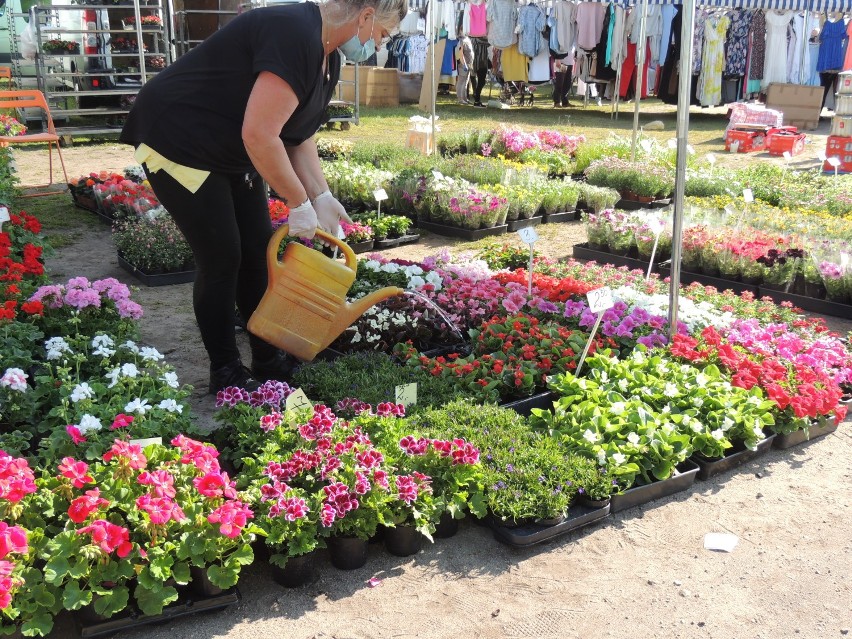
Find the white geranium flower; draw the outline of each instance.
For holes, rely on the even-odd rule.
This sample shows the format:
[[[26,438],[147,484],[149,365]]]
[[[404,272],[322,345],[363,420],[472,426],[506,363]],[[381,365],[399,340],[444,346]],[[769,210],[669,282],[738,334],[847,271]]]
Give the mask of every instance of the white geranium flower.
[[[28,376],[21,368],[8,368],[0,379],[0,387],[7,388],[14,391],[22,392],[27,390],[27,384],[26,380]]]
[[[110,380],[111,383],[108,386],[108,388],[112,388],[117,385],[118,381],[121,376],[121,368],[115,368],[106,374],[105,377]]]
[[[125,405],[124,412],[129,413],[136,413],[140,415],[144,415],[151,407],[146,399],[135,398],[135,399]]]
[[[179,404],[173,399],[164,399],[159,403],[157,407],[165,410],[172,413],[182,413],[183,406]]]
[[[626,462],[627,458],[625,454],[619,453],[614,453],[612,456],[613,461],[617,464],[615,465],[620,465]]]
[[[144,347],[140,349],[140,354],[144,360],[149,361],[158,361],[164,359],[164,357],[156,348],[150,347]]]
[[[99,345],[93,349],[92,354],[96,356],[103,357],[110,357],[116,353],[115,349],[110,348],[105,345]]]
[[[71,401],[74,403],[94,397],[94,391],[88,383],[84,382],[76,385],[70,396]]]
[[[664,388],[664,395],[671,398],[675,397],[679,395],[679,390],[678,386],[670,382],[667,382]]]
[[[640,441],[640,438],[637,432],[632,432],[628,434],[627,439],[631,444],[638,445]]]
[[[63,353],[73,353],[68,343],[61,337],[53,337],[45,341],[46,358],[51,361],[58,360],[62,357]]]
[[[711,435],[716,441],[721,440],[725,437],[724,432],[720,427],[720,429],[712,430]]]
[[[127,340],[122,346],[135,354],[139,354],[139,348],[135,342],[131,340]]]
[[[160,379],[162,381],[171,388],[176,389],[179,387],[178,377],[176,373],[171,371],[163,374]]]
[[[97,431],[102,429],[102,423],[95,417],[88,414],[84,414],[81,419],[78,428],[81,434],[85,435],[88,431]]]
[[[96,348],[102,346],[110,347],[114,346],[114,342],[112,338],[105,334],[98,334],[93,338],[92,342],[92,346]]]
[[[594,432],[589,429],[587,429],[583,435],[584,439],[593,444],[597,443],[599,440],[599,436]]]
[[[126,363],[121,366],[121,376],[129,378],[136,378],[139,374],[139,370],[135,364],[131,363]]]

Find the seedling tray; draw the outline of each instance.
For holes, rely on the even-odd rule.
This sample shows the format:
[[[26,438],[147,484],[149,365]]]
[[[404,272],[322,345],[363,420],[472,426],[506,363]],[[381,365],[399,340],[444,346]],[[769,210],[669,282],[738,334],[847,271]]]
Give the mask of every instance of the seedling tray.
[[[667,479],[640,486],[635,486],[627,490],[622,494],[611,496],[611,513],[615,513],[684,491],[693,485],[699,470],[699,466],[690,460],[686,460],[677,466],[677,474]]]
[[[552,410],[555,394],[549,390],[529,397],[512,401],[501,405],[501,407],[511,409],[523,416],[530,416],[532,409],[537,408],[545,410]]]
[[[525,548],[557,538],[570,532],[599,521],[607,517],[610,513],[610,503],[600,508],[590,508],[585,506],[577,505],[570,508],[566,519],[558,524],[547,526],[532,524],[512,528],[501,525],[497,519],[491,517],[491,525],[494,536],[497,540],[515,548]]]
[[[822,426],[811,426],[806,433],[805,430],[800,430],[787,434],[777,434],[773,443],[775,449],[784,449],[825,436],[837,430],[838,426],[833,420]]]
[[[485,237],[501,235],[506,233],[508,227],[506,224],[489,228],[473,230],[429,222],[418,222],[418,227],[442,236],[453,237],[471,241],[479,240]]]
[[[699,455],[693,455],[690,459],[700,467],[697,477],[702,480],[706,480],[712,477],[736,468],[757,457],[767,453],[772,446],[776,435],[773,434],[768,436],[757,444],[756,450],[751,450],[744,448],[731,453],[720,459],[709,459]]]
[[[576,221],[580,219],[580,210],[575,211],[559,212],[551,214],[543,214],[543,223],[547,224],[550,223],[560,223]]]
[[[542,216],[532,217],[532,218],[515,220],[507,222],[508,232],[515,232],[523,228],[538,226],[543,220]]]
[[[153,274],[145,272],[128,262],[118,254],[118,262],[120,267],[132,275],[145,285],[151,287],[188,283],[195,281],[196,270],[181,271],[158,274]]]

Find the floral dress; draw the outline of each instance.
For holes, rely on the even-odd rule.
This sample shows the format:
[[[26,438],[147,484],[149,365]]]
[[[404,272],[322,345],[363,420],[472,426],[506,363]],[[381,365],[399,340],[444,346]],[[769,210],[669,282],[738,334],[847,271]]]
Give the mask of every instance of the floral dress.
[[[766,27],[764,11],[758,10],[754,14],[751,24],[751,30],[752,40],[750,56],[749,73],[749,80],[762,80],[764,71],[765,47]]]
[[[749,34],[755,12],[741,9],[735,9],[731,21],[727,44],[724,76],[744,76],[746,71],[746,65],[748,57],[748,48]]]
[[[701,71],[705,24],[709,13],[702,9],[696,10],[695,19],[693,41],[693,75],[698,75]]]
[[[705,24],[704,35],[704,42],[701,72],[698,79],[697,97],[702,106],[714,106],[721,103],[722,74],[725,60],[724,51],[725,38],[730,21],[729,17],[725,15],[715,15],[708,18]]]

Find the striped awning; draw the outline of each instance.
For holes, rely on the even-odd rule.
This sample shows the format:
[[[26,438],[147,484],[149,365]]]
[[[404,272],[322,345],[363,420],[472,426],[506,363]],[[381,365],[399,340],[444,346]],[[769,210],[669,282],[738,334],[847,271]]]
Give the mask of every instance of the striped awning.
[[[852,0],[697,0],[698,6],[772,10],[815,11],[822,13],[835,12],[847,12],[852,11]],[[414,10],[426,6],[427,0],[409,0],[410,9]],[[681,4],[681,0],[648,0],[649,4]],[[639,4],[642,0],[616,0],[619,4],[630,5]],[[456,1],[457,9],[461,10],[464,3]],[[609,0],[590,0],[594,1],[611,1]]]

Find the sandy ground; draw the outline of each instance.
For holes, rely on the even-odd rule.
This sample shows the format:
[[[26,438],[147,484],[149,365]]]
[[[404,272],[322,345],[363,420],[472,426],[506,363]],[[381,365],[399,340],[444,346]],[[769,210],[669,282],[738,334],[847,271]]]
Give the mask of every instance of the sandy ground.
[[[737,471],[695,485],[691,491],[610,517],[607,521],[533,549],[517,551],[496,542],[489,531],[465,520],[457,537],[437,541],[412,558],[396,558],[373,545],[367,567],[351,572],[338,571],[322,555],[319,581],[305,589],[285,590],[271,580],[268,566],[260,562],[246,569],[239,587],[244,599],[229,609],[121,634],[129,638],[290,638],[357,639],[403,637],[434,639],[466,637],[559,639],[576,637],[765,639],[843,637],[852,627],[852,476],[852,430],[848,421],[834,434],[788,451],[773,451]],[[191,311],[191,285],[137,290],[134,298],[144,306],[143,338],[165,352],[184,382],[200,387],[191,401],[201,423],[209,426],[214,402],[202,392],[207,380],[206,361]],[[136,282],[118,267],[107,227],[88,224],[83,213],[72,221],[80,230],[78,242],[60,251],[48,264],[55,281],[81,274],[92,278],[114,276],[132,285]],[[127,147],[69,147],[64,153],[71,177],[93,170],[120,169],[133,162]],[[585,238],[577,222],[548,231],[541,250],[554,257],[569,256],[571,245]],[[739,536],[739,544],[731,554],[703,550],[703,536],[709,532],[728,532]],[[24,184],[37,184],[44,155],[15,151]],[[419,245],[397,251],[401,257],[418,258],[447,243],[433,236]],[[366,585],[371,576],[383,580],[374,589]],[[832,321],[836,328],[850,330],[852,323]],[[72,636],[69,626],[61,624],[61,635]]]

